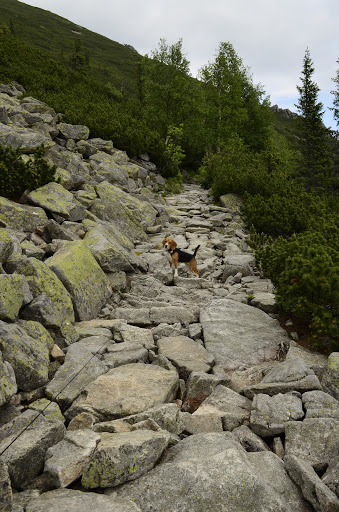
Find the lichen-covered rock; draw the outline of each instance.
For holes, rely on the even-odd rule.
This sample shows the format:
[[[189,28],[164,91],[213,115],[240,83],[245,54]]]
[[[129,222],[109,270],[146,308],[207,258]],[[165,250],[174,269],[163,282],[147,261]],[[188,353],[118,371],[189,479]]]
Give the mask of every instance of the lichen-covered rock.
[[[108,294],[108,281],[103,271],[98,264],[92,254],[83,241],[77,242],[66,242],[64,246],[53,256],[46,261],[47,266],[54,271],[69,293],[72,299],[77,320],[89,320],[95,318],[97,314],[104,304]]]
[[[56,328],[61,327],[64,321],[61,317],[59,311],[53,303],[50,298],[47,294],[43,293],[32,300],[21,312],[21,318],[28,320],[33,320],[37,321],[41,323],[47,328]]]
[[[156,217],[156,211],[149,203],[143,202],[122,191],[122,190],[106,181],[98,184],[96,190],[97,190],[98,198],[89,210],[100,219],[116,223],[120,231],[124,233],[132,240],[146,240],[147,237],[142,225],[148,226],[153,224]]]
[[[10,400],[11,397],[16,394],[17,390],[17,385],[13,368],[9,362],[3,362],[1,352],[0,353],[0,406],[1,406]]]
[[[27,391],[37,388],[47,383],[48,379],[49,353],[54,343],[50,335],[44,327],[36,322],[29,322],[21,321],[20,325],[16,324],[10,324],[0,321],[0,348],[2,352],[4,360],[9,362],[13,368],[19,389]]]
[[[64,322],[74,322],[74,312],[71,297],[62,283],[51,269],[44,263],[34,258],[29,258],[18,266],[17,272],[26,276],[29,286],[34,298],[42,294],[48,295]]]
[[[2,512],[11,511],[13,510],[12,505],[13,507],[13,501],[11,483],[8,471],[7,465],[2,461],[0,461],[0,509]]]
[[[89,160],[95,164],[95,169],[96,173],[110,183],[120,185],[120,186],[127,185],[128,179],[128,173],[122,166],[117,164],[114,155],[108,154],[104,152],[99,152],[89,157]]]
[[[0,123],[0,143],[4,146],[10,146],[14,149],[20,148],[25,153],[34,153],[38,147],[42,144],[47,148],[54,146],[55,144],[50,137],[44,136],[32,130],[12,124],[11,125],[7,125]]]
[[[13,321],[17,318],[19,311],[23,304],[24,298],[24,280],[23,276],[13,274],[9,275],[5,274],[0,274],[0,320]]]
[[[60,216],[68,220],[75,221],[82,220],[85,216],[85,208],[75,199],[73,195],[60,184],[51,182],[29,193],[27,197],[28,201],[37,206],[39,206],[52,213]]]
[[[103,225],[97,225],[96,227],[89,229],[85,236],[84,241],[89,248],[102,269],[106,272],[133,271],[133,265],[138,265],[137,258],[131,251],[127,251],[115,238]]]
[[[167,512],[171,510],[183,511],[236,512],[278,512],[311,512],[311,508],[303,498],[298,488],[287,475],[282,461],[272,452],[247,453],[234,439],[230,432],[221,433],[197,434],[188,437],[168,450],[164,462],[145,475],[114,490],[119,497],[133,498],[136,504],[142,507],[143,512],[150,512],[155,509],[159,512]],[[111,495],[113,490],[105,490],[105,494]]]
[[[0,229],[0,264],[3,264],[11,253],[13,249],[13,242],[11,237],[7,229],[1,228]]]
[[[11,201],[3,197],[0,197],[0,220],[4,222],[8,226],[19,231],[28,232],[34,232],[37,226],[42,225],[48,221],[47,216],[45,212],[42,208],[29,206]]]
[[[54,402],[52,402],[44,398],[39,399],[33,402],[29,405],[29,409],[40,412],[47,420],[54,421],[60,421],[65,422],[65,419],[62,414],[59,406]]]
[[[71,418],[80,412],[86,411],[91,412],[102,420],[116,419],[138,413],[146,410],[156,405],[171,401],[175,397],[178,386],[178,377],[177,372],[166,370],[158,366],[139,363],[135,363],[118,367],[111,370],[98,378],[87,387],[85,394],[79,397],[73,404],[68,411],[68,417]]]
[[[89,128],[83,125],[75,125],[64,123],[58,123],[57,127],[61,134],[67,139],[73,139],[74,141],[87,140],[89,136]]]
[[[313,418],[330,417],[335,419],[339,419],[339,401],[329,394],[323,391],[319,390],[314,390],[303,393],[302,398],[303,405],[306,410],[306,418]]]
[[[114,487],[128,481],[137,479],[143,474],[150,470],[155,464],[168,444],[171,436],[165,431],[136,430],[132,432],[117,434],[104,433],[101,437],[101,441],[82,477],[82,485],[87,488],[108,487]]]

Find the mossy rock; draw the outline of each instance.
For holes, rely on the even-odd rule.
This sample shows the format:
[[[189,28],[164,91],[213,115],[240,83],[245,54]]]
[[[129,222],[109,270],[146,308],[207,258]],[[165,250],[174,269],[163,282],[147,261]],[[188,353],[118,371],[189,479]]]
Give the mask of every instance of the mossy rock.
[[[79,242],[68,242],[53,256],[46,261],[47,266],[56,274],[69,293],[72,299],[77,321],[88,320],[95,318],[107,299],[108,295],[108,280],[103,270],[102,270],[84,241],[80,240]]]
[[[74,322],[75,318],[72,301],[70,296],[63,284],[49,267],[49,266],[35,258],[29,258],[22,263],[21,263],[17,270],[17,273],[25,275],[27,279],[30,289],[34,298],[43,293],[49,296],[49,297],[65,322]]]
[[[0,197],[0,220],[4,222],[8,226],[16,230],[26,232],[34,232],[37,226],[45,224],[48,219],[46,213],[42,208],[29,206],[11,201],[3,197]]]

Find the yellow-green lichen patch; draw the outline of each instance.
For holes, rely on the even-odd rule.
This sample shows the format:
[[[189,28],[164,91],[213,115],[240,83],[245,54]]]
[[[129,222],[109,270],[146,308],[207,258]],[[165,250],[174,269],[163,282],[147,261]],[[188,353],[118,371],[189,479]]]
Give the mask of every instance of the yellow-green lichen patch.
[[[94,319],[104,304],[107,296],[108,281],[105,274],[96,261],[91,252],[83,241],[75,242],[68,242],[52,257],[46,261],[47,265],[54,271],[69,293],[72,299],[77,318],[79,321]]]
[[[34,297],[44,293],[49,296],[49,297],[65,322],[74,322],[75,320],[73,306],[71,298],[65,287],[52,270],[43,262],[34,258],[28,258],[18,268],[17,272],[26,276],[31,291]]]
[[[19,231],[29,232],[33,232],[38,225],[44,225],[48,219],[46,213],[42,208],[25,205],[14,202],[0,196],[0,220],[10,227]]]
[[[16,318],[23,303],[24,295],[24,289],[23,285],[24,280],[23,276],[2,274],[0,277],[0,320],[14,321]]]

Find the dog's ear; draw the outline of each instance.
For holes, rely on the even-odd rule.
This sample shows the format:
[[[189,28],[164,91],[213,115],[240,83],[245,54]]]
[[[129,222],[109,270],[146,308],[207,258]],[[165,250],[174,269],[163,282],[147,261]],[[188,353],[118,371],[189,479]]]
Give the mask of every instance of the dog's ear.
[[[173,251],[177,246],[177,243],[173,240],[170,241],[170,246]]]

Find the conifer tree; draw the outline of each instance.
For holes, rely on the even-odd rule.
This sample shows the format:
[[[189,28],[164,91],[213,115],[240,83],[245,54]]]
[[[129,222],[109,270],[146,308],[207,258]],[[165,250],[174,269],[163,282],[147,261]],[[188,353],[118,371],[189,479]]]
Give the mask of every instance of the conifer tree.
[[[310,50],[307,48],[304,56],[302,74],[300,78],[302,85],[297,87],[300,95],[296,106],[300,113],[299,119],[301,136],[300,143],[300,148],[303,156],[302,169],[302,175],[305,179],[307,188],[315,187],[326,188],[329,186],[328,179],[330,175],[330,166],[328,148],[329,133],[322,121],[323,113],[324,115],[323,104],[318,100],[319,86],[311,79],[314,72],[313,63],[310,54]]]
[[[339,129],[339,67],[337,71],[336,77],[331,80],[336,84],[336,90],[331,91],[331,92],[334,96],[333,105],[335,106],[330,110],[332,110],[338,127]],[[338,58],[337,63],[339,66],[339,60]]]

